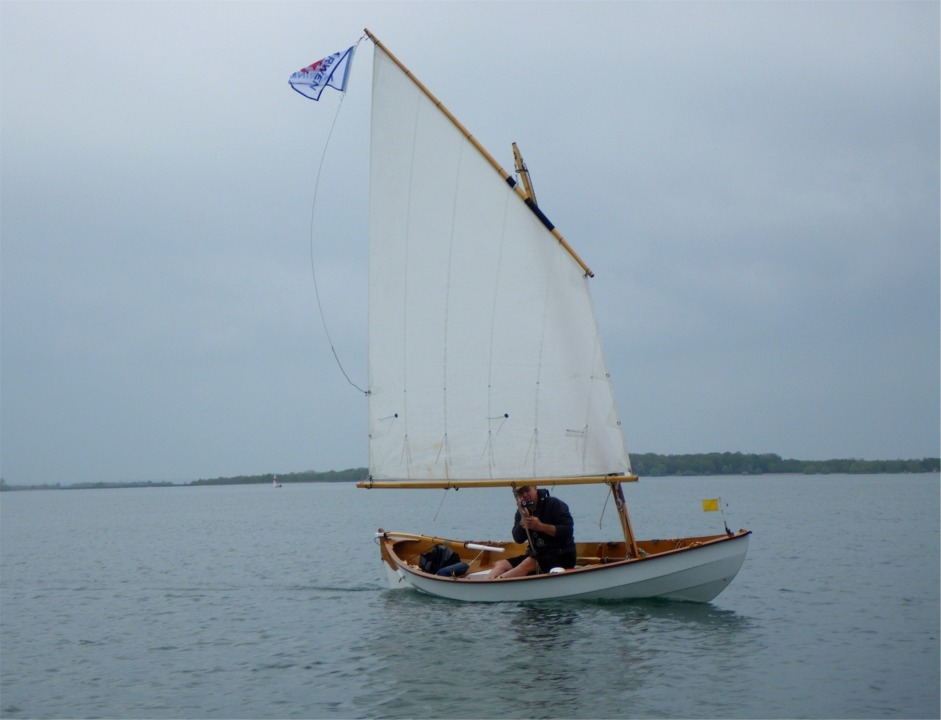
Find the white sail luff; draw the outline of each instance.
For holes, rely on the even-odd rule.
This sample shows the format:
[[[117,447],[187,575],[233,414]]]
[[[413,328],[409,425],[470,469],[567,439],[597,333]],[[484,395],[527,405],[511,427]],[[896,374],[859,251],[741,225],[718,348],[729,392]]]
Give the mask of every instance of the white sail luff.
[[[598,334],[585,272],[455,124],[378,46],[374,61],[370,211],[369,380],[370,472],[377,479],[564,477],[629,472],[629,463]]]

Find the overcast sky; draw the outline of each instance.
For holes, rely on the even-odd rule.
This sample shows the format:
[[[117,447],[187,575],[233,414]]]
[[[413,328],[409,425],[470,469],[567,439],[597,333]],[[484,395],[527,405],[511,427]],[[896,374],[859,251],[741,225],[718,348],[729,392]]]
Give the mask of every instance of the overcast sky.
[[[592,290],[631,452],[774,452],[791,458],[910,458],[939,455],[939,6],[938,2],[650,3],[614,2],[306,2],[4,2],[0,5],[2,294],[0,472],[9,483],[169,480],[366,466],[366,402],[338,370],[321,324],[312,278],[311,255],[330,336],[351,380],[365,387],[367,143],[372,47],[359,45],[347,96],[328,90],[319,104],[303,98],[286,84],[292,71],[355,43],[368,26],[511,171],[514,140],[528,163],[541,207],[596,273]],[[327,151],[311,221],[318,166]]]

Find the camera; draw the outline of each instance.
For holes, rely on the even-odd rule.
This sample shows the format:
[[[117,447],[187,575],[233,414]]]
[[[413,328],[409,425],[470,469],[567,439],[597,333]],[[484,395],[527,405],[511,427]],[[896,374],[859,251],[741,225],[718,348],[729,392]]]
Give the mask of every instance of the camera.
[[[530,500],[524,500],[520,502],[520,506],[525,509],[529,509],[533,507],[535,505],[534,501]]]

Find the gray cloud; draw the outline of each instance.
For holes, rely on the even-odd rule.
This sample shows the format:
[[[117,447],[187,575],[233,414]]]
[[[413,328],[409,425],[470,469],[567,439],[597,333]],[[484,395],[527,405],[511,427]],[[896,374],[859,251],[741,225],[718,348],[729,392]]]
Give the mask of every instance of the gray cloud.
[[[318,168],[339,96],[312,103],[289,91],[287,75],[312,60],[352,44],[368,25],[509,168],[509,144],[518,140],[533,174],[541,205],[597,273],[593,289],[631,450],[665,452],[743,450],[803,457],[914,457],[939,453],[939,11],[936,3],[600,3],[433,3],[7,3],[3,4],[0,186],[2,245],[2,474],[13,483],[174,479],[366,465],[365,401],[339,373],[321,328],[311,275],[311,245],[332,339],[354,381],[365,384],[365,243],[368,111],[371,49],[362,43],[324,164],[311,237],[311,206]]]

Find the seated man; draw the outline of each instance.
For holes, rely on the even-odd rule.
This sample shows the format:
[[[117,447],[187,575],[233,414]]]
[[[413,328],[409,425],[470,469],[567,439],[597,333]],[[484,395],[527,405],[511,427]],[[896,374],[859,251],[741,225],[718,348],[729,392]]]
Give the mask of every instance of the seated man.
[[[554,567],[572,568],[575,564],[576,554],[573,532],[574,523],[566,503],[549,495],[549,491],[532,485],[518,488],[515,493],[518,507],[514,517],[512,532],[514,540],[519,543],[528,542],[527,554],[498,561],[488,575],[488,579],[519,577],[538,572],[547,573]]]

